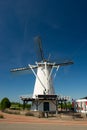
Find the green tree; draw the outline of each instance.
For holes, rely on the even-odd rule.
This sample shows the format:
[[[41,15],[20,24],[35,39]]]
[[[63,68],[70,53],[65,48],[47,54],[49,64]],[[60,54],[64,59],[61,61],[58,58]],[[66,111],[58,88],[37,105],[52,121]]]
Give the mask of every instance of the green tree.
[[[5,110],[6,108],[10,108],[11,104],[11,103],[8,98],[6,98],[6,97],[2,99],[1,102],[1,110]]]
[[[72,103],[70,102],[67,103],[67,108],[70,109],[72,108]]]

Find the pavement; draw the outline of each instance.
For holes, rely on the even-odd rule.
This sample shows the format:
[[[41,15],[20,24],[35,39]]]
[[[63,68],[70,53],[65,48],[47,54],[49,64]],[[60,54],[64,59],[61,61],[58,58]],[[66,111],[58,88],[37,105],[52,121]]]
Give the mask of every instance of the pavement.
[[[71,126],[64,125],[54,124],[49,124],[51,125],[48,124],[44,124],[46,125],[42,124],[27,124],[17,123],[19,124],[15,123],[10,123],[12,124],[6,123],[0,123],[0,130],[87,130],[87,126],[79,126],[75,125]]]

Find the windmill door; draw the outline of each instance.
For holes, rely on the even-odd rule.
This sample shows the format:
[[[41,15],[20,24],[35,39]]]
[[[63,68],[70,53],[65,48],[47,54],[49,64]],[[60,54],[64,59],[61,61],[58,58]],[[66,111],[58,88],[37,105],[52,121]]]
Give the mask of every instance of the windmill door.
[[[49,102],[44,102],[43,107],[44,111],[49,111]]]

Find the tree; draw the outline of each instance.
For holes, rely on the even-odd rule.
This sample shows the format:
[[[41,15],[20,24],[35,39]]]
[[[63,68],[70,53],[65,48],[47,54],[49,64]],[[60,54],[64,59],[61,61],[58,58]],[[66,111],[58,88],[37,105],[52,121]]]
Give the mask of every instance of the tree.
[[[10,108],[11,104],[11,103],[8,98],[6,98],[6,97],[2,99],[1,102],[1,110],[5,110],[6,108]]]

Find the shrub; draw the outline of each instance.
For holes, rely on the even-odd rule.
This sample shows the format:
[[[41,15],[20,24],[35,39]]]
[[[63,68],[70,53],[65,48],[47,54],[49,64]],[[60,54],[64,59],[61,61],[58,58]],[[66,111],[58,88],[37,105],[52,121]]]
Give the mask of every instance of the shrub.
[[[20,111],[16,110],[5,109],[4,112],[10,114],[14,114],[19,115],[20,113]]]
[[[8,98],[7,99],[6,97],[2,99],[1,104],[1,110],[5,110],[6,108],[10,108],[11,104]]]
[[[1,114],[0,113],[0,118],[4,118],[5,117]]]
[[[35,115],[31,112],[28,112],[24,115],[29,116],[33,116]]]

